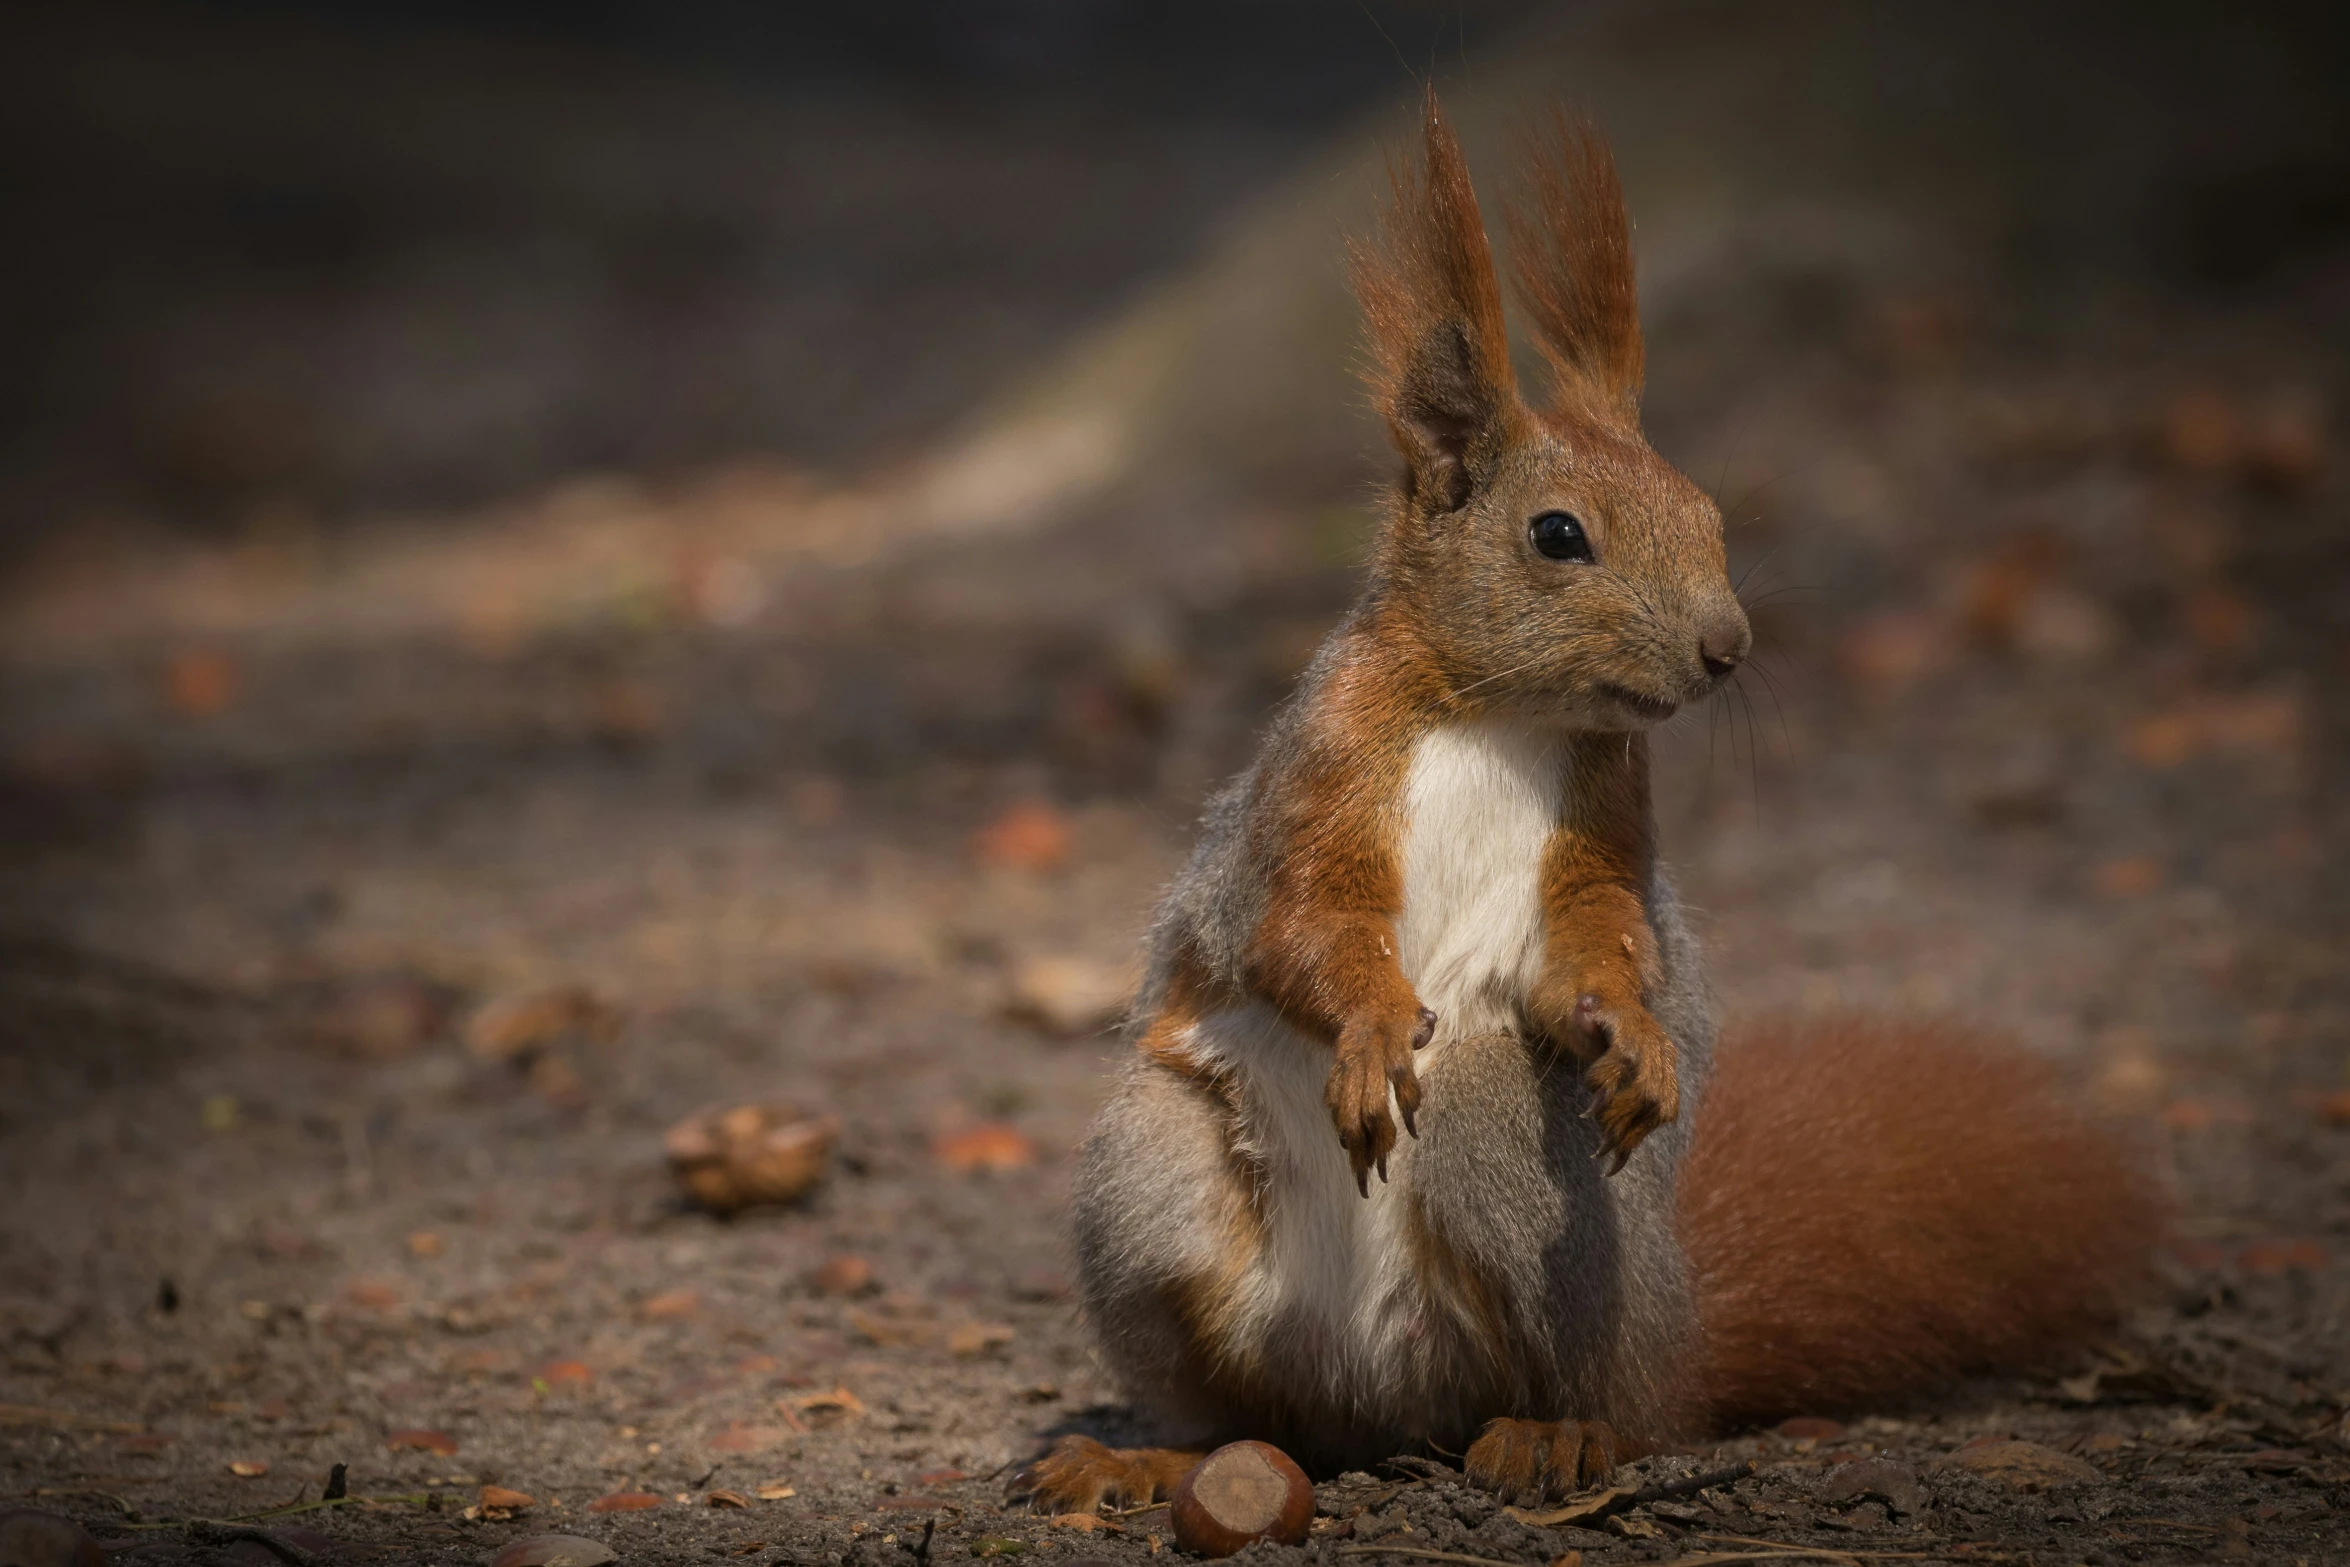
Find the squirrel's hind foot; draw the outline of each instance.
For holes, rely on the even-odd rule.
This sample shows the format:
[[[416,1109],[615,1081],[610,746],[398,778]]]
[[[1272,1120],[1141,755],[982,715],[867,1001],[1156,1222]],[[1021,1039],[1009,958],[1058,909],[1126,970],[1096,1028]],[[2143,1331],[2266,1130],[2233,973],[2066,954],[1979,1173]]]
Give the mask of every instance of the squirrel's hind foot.
[[[1534,1507],[1604,1482],[1617,1466],[1625,1446],[1610,1426],[1599,1421],[1538,1421],[1506,1418],[1491,1420],[1466,1454],[1464,1469],[1470,1483],[1495,1494],[1505,1503]]]
[[[1013,1476],[1009,1489],[1014,1498],[1025,1498],[1031,1507],[1055,1515],[1078,1513],[1098,1514],[1104,1506],[1140,1507],[1171,1494],[1179,1479],[1203,1456],[1198,1452],[1158,1448],[1114,1449],[1083,1435],[1069,1435]]]

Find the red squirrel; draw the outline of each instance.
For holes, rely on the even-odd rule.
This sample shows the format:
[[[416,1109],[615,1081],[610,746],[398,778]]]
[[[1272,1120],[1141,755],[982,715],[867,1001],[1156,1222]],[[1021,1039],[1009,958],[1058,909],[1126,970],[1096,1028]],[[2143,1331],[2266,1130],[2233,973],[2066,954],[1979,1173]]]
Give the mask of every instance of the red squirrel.
[[[1750,652],[1750,626],[1727,576],[1719,508],[1647,445],[1638,422],[1644,360],[1627,219],[1611,156],[1598,133],[1560,111],[1525,135],[1525,199],[1508,214],[1515,289],[1549,375],[1539,404],[1518,390],[1490,246],[1461,151],[1431,92],[1420,165],[1397,172],[1392,209],[1352,263],[1371,348],[1370,387],[1404,461],[1362,595],[1322,648],[1248,771],[1208,806],[1198,848],[1158,915],[1133,1029],[1138,1050],[1083,1150],[1073,1204],[1084,1306],[1107,1363],[1151,1418],[1199,1442],[1261,1437],[1325,1472],[1420,1449],[1462,1455],[1469,1480],[1523,1502],[1578,1490],[1633,1456],[1751,1419],[1885,1398],[1964,1371],[2038,1360],[2106,1322],[2152,1250],[2153,1205],[2126,1161],[2026,1056],[1948,1028],[1807,1021],[1715,1040],[1697,950],[1655,852],[1647,730],[1724,682]],[[1014,1487],[1055,1512],[1141,1504],[1169,1491],[1197,1448],[1115,1449],[1072,1435],[1022,1473]]]

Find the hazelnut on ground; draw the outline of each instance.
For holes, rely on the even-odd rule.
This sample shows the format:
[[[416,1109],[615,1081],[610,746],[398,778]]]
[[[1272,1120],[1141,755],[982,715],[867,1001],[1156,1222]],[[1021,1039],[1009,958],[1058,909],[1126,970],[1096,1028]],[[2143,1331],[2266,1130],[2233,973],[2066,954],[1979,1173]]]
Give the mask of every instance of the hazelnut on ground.
[[[1316,1508],[1313,1488],[1300,1468],[1281,1450],[1260,1441],[1241,1441],[1216,1449],[1180,1479],[1171,1501],[1171,1521],[1177,1543],[1186,1550],[1212,1559],[1227,1556],[1260,1539],[1293,1545],[1305,1540]]]

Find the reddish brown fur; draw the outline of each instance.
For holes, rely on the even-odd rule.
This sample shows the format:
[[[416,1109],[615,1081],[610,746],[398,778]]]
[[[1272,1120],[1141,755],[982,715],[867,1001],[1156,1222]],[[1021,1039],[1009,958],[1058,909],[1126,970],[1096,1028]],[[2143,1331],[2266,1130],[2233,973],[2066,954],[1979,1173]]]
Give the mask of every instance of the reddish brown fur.
[[[1396,802],[1410,743],[1436,693],[1390,653],[1365,656],[1339,673],[1278,814],[1273,817],[1266,910],[1248,954],[1248,985],[1303,1033],[1332,1042],[1335,1059],[1326,1097],[1361,1184],[1384,1164],[1397,1136],[1387,1107],[1390,1087],[1409,1127],[1421,1098],[1410,1055],[1426,1038],[1422,1007],[1400,968],[1393,923],[1402,901]]]
[[[2062,1100],[2050,1069],[2020,1052],[1947,1027],[1848,1020],[1787,1022],[1746,1030],[1723,1044],[1678,1188],[1682,1235],[1691,1259],[1711,1366],[1705,1385],[1718,1421],[1726,1424],[1881,1401],[1977,1369],[2032,1365],[2103,1327],[2145,1272],[2160,1221],[2154,1196],[2115,1142]]]
[[[1205,1455],[1199,1451],[1161,1448],[1113,1449],[1093,1439],[1074,1434],[1065,1436],[1047,1453],[1030,1464],[1013,1480],[1014,1487],[1046,1502],[1055,1513],[1099,1514],[1106,1505],[1134,1509],[1171,1495],[1184,1474]]]
[[[1574,1420],[1544,1421],[1504,1418],[1490,1422],[1463,1458],[1464,1473],[1471,1482],[1509,1502],[1532,1506],[1605,1482],[1619,1464],[1643,1456],[1604,1422]]]
[[[1616,170],[1605,140],[1590,123],[1555,105],[1546,118],[1524,129],[1520,137],[1523,195],[1506,213],[1516,291],[1527,312],[1537,345],[1553,371],[1558,400],[1606,421],[1635,426],[1645,370],[1627,212]]]
[[[1647,1133],[1679,1116],[1677,1051],[1647,1005],[1661,979],[1661,960],[1643,900],[1653,861],[1647,740],[1644,735],[1585,734],[1569,741],[1565,820],[1547,846],[1541,882],[1547,925],[1545,967],[1526,1003],[1529,1020],[1551,1041],[1592,1063],[1594,1085],[1606,1095],[1596,1114],[1619,1167]]]
[[[1470,456],[1485,457],[1525,419],[1511,366],[1502,300],[1487,237],[1465,159],[1431,87],[1424,100],[1425,168],[1390,164],[1394,200],[1374,244],[1351,246],[1352,276],[1374,357],[1369,386],[1407,460],[1409,500],[1453,509],[1466,497]]]

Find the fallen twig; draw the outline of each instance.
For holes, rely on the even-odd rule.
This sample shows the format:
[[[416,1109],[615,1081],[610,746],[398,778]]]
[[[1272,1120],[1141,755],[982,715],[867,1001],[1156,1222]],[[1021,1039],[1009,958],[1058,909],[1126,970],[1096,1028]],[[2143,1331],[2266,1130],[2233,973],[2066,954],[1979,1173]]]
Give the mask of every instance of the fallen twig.
[[[1675,1561],[1690,1562],[1760,1559],[1765,1555],[1820,1557],[1857,1561],[1866,1560],[1908,1560],[1929,1559],[1945,1553],[1887,1551],[1829,1547],[1812,1547],[1758,1538],[1696,1532],[1692,1537],[1696,1539],[1762,1548],[1760,1552],[1738,1553],[1704,1553],[1679,1557]]]
[[[1374,1544],[1339,1547],[1335,1554],[1346,1556],[1378,1554],[1406,1555],[1418,1558],[1462,1564],[1466,1567],[1523,1567],[1523,1564],[1505,1562],[1496,1559],[1420,1547]]]
[[[135,1511],[124,1497],[107,1490],[88,1488],[37,1487],[29,1494],[35,1498],[66,1497],[93,1497],[111,1502],[127,1517],[135,1516]]]
[[[1461,1471],[1436,1461],[1414,1455],[1401,1455],[1383,1460],[1382,1467],[1400,1469],[1407,1473],[1414,1474],[1419,1480],[1440,1479],[1458,1479]]]
[[[315,1567],[316,1558],[314,1553],[261,1529],[243,1525],[215,1523],[205,1520],[190,1522],[187,1533],[191,1542],[203,1546],[224,1546],[246,1541],[259,1543],[294,1567]]]
[[[1710,1471],[1701,1471],[1690,1475],[1644,1487],[1633,1493],[1630,1505],[1637,1506],[1696,1494],[1749,1477],[1755,1472],[1757,1465],[1754,1460],[1746,1460]]]
[[[1666,1559],[1664,1567],[1708,1567],[1712,1564],[1780,1559],[1825,1559],[1838,1561],[1857,1562],[1858,1558],[1849,1553],[1827,1548],[1788,1547],[1738,1552],[1697,1552]]]
[[[146,1427],[138,1423],[113,1420],[83,1415],[77,1412],[40,1406],[0,1403],[0,1426],[36,1426],[62,1430],[86,1430],[117,1434],[145,1434]]]
[[[2104,1521],[2110,1527],[2152,1525],[2201,1533],[2217,1534],[2224,1532],[2218,1528],[2184,1521],[2158,1518],[2130,1518],[2116,1519],[2110,1518]]]

